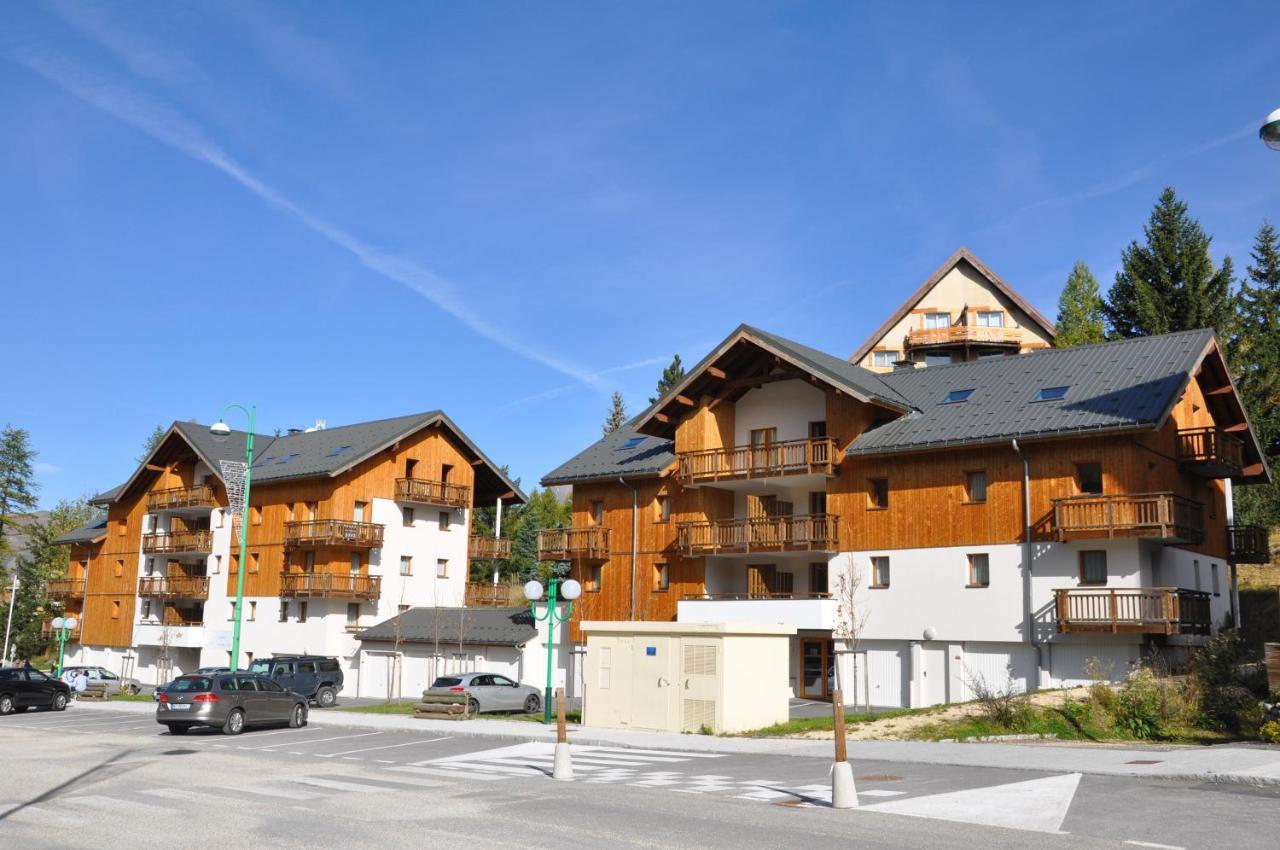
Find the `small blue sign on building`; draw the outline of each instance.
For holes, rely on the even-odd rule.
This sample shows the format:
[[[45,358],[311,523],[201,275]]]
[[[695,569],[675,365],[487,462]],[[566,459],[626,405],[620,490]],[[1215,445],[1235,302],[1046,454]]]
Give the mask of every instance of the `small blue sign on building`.
[[[656,656],[656,646],[646,646],[646,656]]]

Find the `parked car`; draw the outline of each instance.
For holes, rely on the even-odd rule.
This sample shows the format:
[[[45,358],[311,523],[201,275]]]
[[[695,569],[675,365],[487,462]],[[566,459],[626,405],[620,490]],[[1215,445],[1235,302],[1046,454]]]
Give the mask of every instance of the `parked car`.
[[[542,696],[537,688],[521,684],[501,675],[479,672],[471,672],[438,677],[426,693],[434,695],[446,695],[467,694],[470,712],[514,711],[535,712],[541,710]]]
[[[247,726],[280,723],[296,729],[307,724],[308,702],[304,695],[287,690],[274,681],[265,677],[243,672],[204,675],[196,674],[180,676],[167,686],[159,698],[156,711],[156,720],[173,734],[180,735],[197,726],[208,726],[220,729],[225,734],[240,734]]]
[[[47,708],[57,711],[65,710],[70,699],[70,687],[64,682],[32,668],[0,668],[0,715],[27,711],[30,707]]]
[[[89,685],[105,685],[108,695],[115,695],[120,693],[137,694],[141,692],[143,685],[135,678],[123,678],[105,668],[94,666],[71,665],[63,668],[61,675],[65,676],[70,671],[74,672],[85,671]]]
[[[256,659],[250,663],[249,672],[269,678],[289,690],[302,694],[319,706],[328,708],[336,704],[337,696],[343,685],[344,675],[337,658],[305,655],[278,655],[270,658]]]
[[[194,673],[201,674],[206,674],[231,672],[229,667],[223,666],[199,667]],[[153,701],[159,701],[160,695],[172,684],[172,680],[165,684],[156,686],[152,693]]]

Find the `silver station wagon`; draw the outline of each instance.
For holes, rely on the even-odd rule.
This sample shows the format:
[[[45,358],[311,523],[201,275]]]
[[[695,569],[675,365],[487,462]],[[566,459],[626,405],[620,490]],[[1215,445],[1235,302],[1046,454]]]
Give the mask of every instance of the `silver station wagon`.
[[[296,728],[307,725],[307,697],[287,690],[270,679],[249,673],[232,673],[198,674],[180,676],[171,682],[160,695],[157,703],[156,720],[174,734],[184,734],[194,726],[216,727],[226,734],[238,734],[250,725],[283,724]]]

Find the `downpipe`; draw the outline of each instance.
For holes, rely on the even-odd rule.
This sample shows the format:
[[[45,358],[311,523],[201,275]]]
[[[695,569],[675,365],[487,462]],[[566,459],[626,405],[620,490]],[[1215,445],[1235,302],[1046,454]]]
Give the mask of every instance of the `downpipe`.
[[[632,517],[630,587],[630,612],[629,619],[632,621],[636,620],[636,581],[638,534],[638,489],[627,484],[624,478],[620,476],[618,479],[619,483],[631,490],[633,495]]]
[[[1032,584],[1032,570],[1033,550],[1029,459],[1020,446],[1016,438],[1010,443],[1022,462],[1023,473],[1024,550],[1023,593],[1025,623],[1028,637],[1036,655],[1036,677],[1035,688],[1039,688],[1044,671],[1043,648],[1036,636],[1034,618]]]

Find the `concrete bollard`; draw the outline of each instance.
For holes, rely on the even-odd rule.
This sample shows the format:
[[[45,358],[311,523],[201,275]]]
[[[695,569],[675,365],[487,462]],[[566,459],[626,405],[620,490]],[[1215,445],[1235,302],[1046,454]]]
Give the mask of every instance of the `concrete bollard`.
[[[573,781],[574,778],[568,742],[558,742],[555,746],[554,754],[553,779],[564,781]]]
[[[834,763],[832,770],[832,807],[836,809],[856,808],[858,803],[852,767],[848,761]]]

